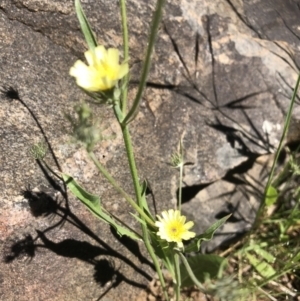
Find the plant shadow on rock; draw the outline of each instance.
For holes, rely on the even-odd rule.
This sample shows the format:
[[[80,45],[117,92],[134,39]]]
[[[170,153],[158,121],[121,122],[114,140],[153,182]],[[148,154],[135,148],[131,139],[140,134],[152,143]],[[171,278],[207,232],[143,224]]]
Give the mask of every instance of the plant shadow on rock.
[[[136,255],[139,260],[142,264],[146,264],[152,268],[154,270],[155,268],[152,262],[150,262],[147,258],[143,256],[140,250],[138,243],[130,238],[124,235],[121,238],[117,233],[115,229],[116,228],[110,227],[111,232],[114,237],[125,247],[132,253]]]
[[[2,254],[3,258],[3,262],[8,264],[17,259],[26,258],[30,261],[37,253],[37,249],[47,249],[59,256],[78,259],[94,266],[94,280],[102,286],[109,282],[111,283],[101,295],[98,299],[99,300],[111,289],[117,286],[122,282],[127,282],[129,285],[143,288],[147,287],[144,284],[138,283],[127,278],[115,267],[113,262],[105,258],[97,259],[98,256],[107,256],[119,259],[145,278],[149,281],[153,278],[149,274],[128,259],[121,253],[116,251],[103,241],[74,214],[70,210],[69,205],[68,196],[65,184],[57,179],[50,173],[42,160],[35,160],[48,182],[50,187],[43,189],[48,191],[35,191],[31,189],[29,184],[21,193],[28,202],[31,214],[35,217],[60,217],[59,221],[53,224],[43,231],[36,229],[36,235],[34,238],[31,234],[27,234],[21,239],[17,240],[10,238],[5,242]],[[64,226],[65,222],[71,224],[94,240],[99,245],[94,245],[86,241],[80,241],[73,239],[65,239],[59,242],[55,242],[48,238],[46,234],[56,228]],[[45,133],[41,125],[35,115],[20,97],[18,91],[11,87],[4,87],[0,92],[10,101],[17,100],[27,109],[39,128],[58,169],[61,169]],[[151,262],[142,255],[136,242],[127,237],[119,238],[118,236],[119,241],[142,262],[153,268]],[[62,196],[63,201],[59,201],[59,196]],[[112,229],[112,233],[117,237],[117,235]]]
[[[268,174],[265,167],[256,162],[257,156],[253,155],[247,161],[227,172],[223,178],[215,182],[205,185],[199,185],[196,187],[186,187],[183,195],[183,199],[187,207],[184,206],[184,211],[197,221],[196,217],[201,213],[206,218],[200,219],[197,226],[197,234],[205,231],[209,226],[209,224],[230,214],[231,216],[223,227],[215,234],[214,239],[210,242],[204,243],[202,251],[211,252],[217,248],[226,248],[241,239],[250,229],[253,223],[260,203],[263,199],[264,185]],[[190,191],[194,192],[191,195]]]

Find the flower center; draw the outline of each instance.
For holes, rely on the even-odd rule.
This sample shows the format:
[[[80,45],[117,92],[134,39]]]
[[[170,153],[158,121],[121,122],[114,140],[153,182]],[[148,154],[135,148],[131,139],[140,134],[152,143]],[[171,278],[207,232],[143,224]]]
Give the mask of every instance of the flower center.
[[[174,235],[177,231],[177,228],[176,227],[172,227],[171,230],[172,233],[173,231]]]
[[[182,225],[180,223],[176,222],[170,224],[167,231],[168,231],[168,235],[171,240],[174,241],[181,241],[181,235],[183,231],[182,230]]]

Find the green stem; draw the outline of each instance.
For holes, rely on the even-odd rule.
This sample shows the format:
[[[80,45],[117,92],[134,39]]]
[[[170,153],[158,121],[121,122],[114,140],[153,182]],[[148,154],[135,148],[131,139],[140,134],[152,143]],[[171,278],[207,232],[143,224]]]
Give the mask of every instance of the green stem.
[[[117,183],[114,179],[99,161],[98,161],[93,152],[88,152],[89,156],[94,163],[102,174],[123,197],[127,200],[130,204],[140,215],[147,223],[153,227],[155,227],[154,223],[134,201]]]
[[[176,301],[179,301],[180,297],[181,280],[180,268],[179,261],[179,257],[177,253],[175,255],[174,253],[174,258],[175,272],[176,282],[175,286],[176,296]]]
[[[142,212],[142,215],[139,211],[142,220],[146,220],[145,215],[149,220],[149,218],[144,212],[140,185],[134,157],[130,135],[126,122],[136,113],[145,85],[151,62],[151,55],[159,22],[161,17],[163,2],[165,1],[157,0],[157,10],[154,16],[153,26],[152,29],[145,62],[142,75],[142,79],[137,96],[131,109],[125,120],[122,123],[119,118],[119,122],[121,126],[128,159],[136,197],[137,201],[137,205]],[[159,263],[151,244],[148,235],[148,230],[145,224],[141,222],[144,243],[154,264],[162,286],[166,300],[169,300],[162,272],[160,268]],[[125,0],[120,0],[123,32],[124,55],[124,59],[128,61],[128,40],[127,21]],[[127,92],[129,75],[125,76],[123,84],[124,89],[122,95],[121,109],[124,116],[126,115],[127,103]],[[152,219],[150,223],[148,224],[153,225]]]
[[[145,59],[143,66],[142,73],[137,94],[133,103],[132,107],[127,115],[124,120],[123,124],[125,125],[135,115],[138,109],[143,92],[145,87],[151,64],[151,58],[159,26],[162,14],[165,1],[166,0],[157,0],[156,4],[156,8],[153,16],[151,30],[148,43],[147,51]]]
[[[132,178],[138,206],[142,207],[142,202],[141,187],[140,187],[138,175],[134,156],[133,151],[130,134],[129,131],[128,126],[125,126],[122,130],[124,141],[125,146],[129,163],[130,170]]]
[[[168,295],[166,286],[165,281],[163,276],[162,271],[160,267],[159,262],[156,256],[150,241],[148,235],[146,227],[142,225],[143,239],[144,242],[147,250],[153,262],[157,273],[161,284],[166,301],[169,301],[169,297]]]
[[[182,196],[182,188],[183,172],[183,164],[180,164],[180,169],[179,184],[179,190],[178,205],[178,209],[181,213]]]
[[[120,0],[121,16],[122,21],[123,41],[124,61],[128,61],[129,59],[129,44],[127,23],[126,4],[126,0]],[[121,106],[124,117],[126,115],[127,101],[128,86],[129,76],[129,72],[123,79],[122,88],[123,86]]]
[[[177,251],[189,275],[191,279],[194,283],[203,293],[207,293],[206,289],[204,287],[199,281],[194,274],[187,260],[183,254],[181,252]]]
[[[260,207],[256,215],[256,218],[254,223],[252,229],[256,229],[259,223],[260,219],[260,217],[265,207],[265,202],[267,195],[268,190],[271,185],[273,178],[273,177],[275,170],[276,165],[283,146],[285,137],[288,131],[291,118],[292,114],[293,106],[295,102],[296,97],[300,82],[300,72],[298,76],[298,77],[291,100],[287,115],[285,121],[284,129],[281,138],[278,148],[276,152],[275,158],[273,162],[271,170],[269,175],[267,184],[265,188],[264,195],[264,202],[262,202]]]
[[[130,170],[134,186],[135,194],[136,194],[137,204],[142,211],[143,205],[142,200],[141,189],[140,185],[134,156],[131,139],[128,127],[126,124],[122,129],[123,137],[129,163]],[[143,239],[147,250],[154,264],[162,286],[166,300],[169,300],[166,288],[165,283],[159,263],[152,246],[149,239],[146,225],[141,223]],[[141,215],[143,221],[145,214]]]

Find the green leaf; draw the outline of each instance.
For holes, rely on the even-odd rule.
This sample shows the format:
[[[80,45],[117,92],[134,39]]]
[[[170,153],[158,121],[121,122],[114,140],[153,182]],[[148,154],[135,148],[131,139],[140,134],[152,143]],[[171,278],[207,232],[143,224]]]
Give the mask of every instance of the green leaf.
[[[174,270],[174,266],[173,261],[172,259],[174,255],[172,251],[174,247],[175,246],[170,246],[168,242],[164,240],[163,241],[160,237],[159,238],[155,232],[149,231],[149,235],[151,239],[151,244],[157,257],[161,259],[168,271],[172,273]]]
[[[141,185],[141,195],[144,196],[146,195],[147,186],[147,182],[148,181],[144,180]]]
[[[194,274],[199,281],[199,282],[204,283],[207,277],[210,279],[217,278],[220,269],[223,264],[226,263],[226,259],[217,255],[209,254],[199,254],[192,257],[186,258]],[[182,286],[191,286],[195,284],[190,277],[183,263],[180,267]]]
[[[267,190],[266,194],[265,203],[268,207],[269,206],[273,205],[276,201],[278,197],[278,193],[276,189],[272,186],[270,185]]]
[[[97,41],[95,36],[87,19],[81,5],[80,0],[75,0],[75,9],[81,28],[83,34],[88,45],[89,49],[94,50],[94,49],[97,45]]]
[[[155,222],[155,220],[151,214],[149,209],[148,204],[146,199],[146,195],[147,183],[148,182],[144,181],[143,182],[141,185],[141,206],[146,215],[154,222]],[[143,218],[142,219],[139,215],[131,213],[132,216],[141,224],[147,227],[148,227],[148,225]]]
[[[68,187],[74,195],[88,207],[96,216],[100,215],[102,210],[100,204],[100,198],[96,195],[91,194],[88,192],[77,183],[72,177],[65,174],[63,174],[63,179]]]
[[[300,260],[300,252],[298,252],[294,257],[292,261],[293,262],[297,262],[297,264]]]
[[[144,180],[141,186],[141,197],[142,205],[144,210],[147,214],[147,215],[151,217],[154,222],[154,220],[152,216],[151,216],[150,212],[146,198],[147,182]]]
[[[167,254],[170,255],[169,246],[168,242],[159,238],[155,232],[149,231],[149,235],[151,239],[152,246],[156,254],[160,259],[164,260]]]
[[[129,229],[119,225],[110,215],[104,212],[101,206],[100,198],[97,196],[89,193],[76,182],[70,175],[62,174],[63,179],[70,190],[95,216],[114,227],[120,236],[124,235],[128,236],[133,239],[140,240],[139,236]]]
[[[268,252],[260,247],[259,245],[255,245],[254,247],[253,245],[253,251],[258,255],[270,263],[274,263],[276,259],[273,255]]]
[[[247,257],[250,263],[256,270],[259,274],[265,278],[269,278],[273,276],[276,272],[271,265],[266,262],[267,261],[260,260],[254,256],[248,253],[246,253],[246,257]]]
[[[220,228],[226,221],[231,215],[231,214],[224,217],[215,223],[207,229],[204,233],[199,235],[194,238],[192,243],[187,246],[184,251],[185,253],[192,252],[196,252],[200,250],[201,242],[204,241],[208,241],[212,239],[214,234],[218,228]]]
[[[132,213],[130,213],[138,222],[146,227],[147,227],[147,223],[141,218],[136,214]]]

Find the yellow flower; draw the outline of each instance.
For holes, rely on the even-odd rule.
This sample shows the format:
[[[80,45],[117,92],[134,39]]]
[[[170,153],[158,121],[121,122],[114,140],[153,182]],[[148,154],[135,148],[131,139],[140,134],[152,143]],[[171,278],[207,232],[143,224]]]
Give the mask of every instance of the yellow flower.
[[[196,233],[187,230],[192,228],[194,224],[192,221],[185,223],[186,217],[180,215],[180,211],[171,209],[170,210],[161,212],[163,217],[157,216],[158,220],[155,224],[160,230],[156,234],[168,242],[177,242],[178,247],[182,248],[183,246],[182,240],[188,240],[195,237]]]
[[[117,81],[124,77],[129,71],[128,63],[119,64],[119,53],[118,49],[110,48],[106,50],[104,46],[98,46],[93,50],[89,50],[84,53],[85,57],[87,61],[88,65],[87,65],[80,60],[76,61],[74,65],[70,70],[69,74],[75,77],[77,85],[86,90],[92,92],[104,91],[112,88],[116,85]]]

